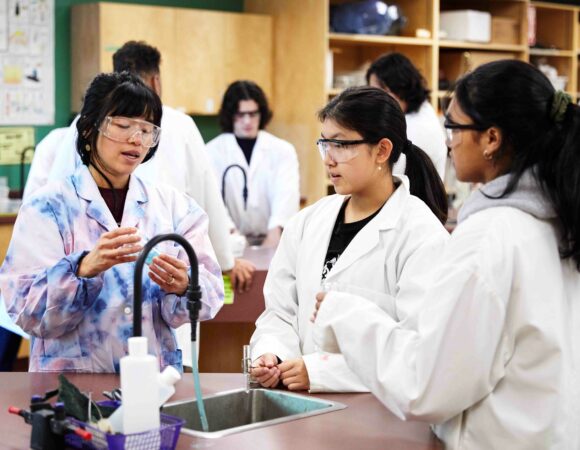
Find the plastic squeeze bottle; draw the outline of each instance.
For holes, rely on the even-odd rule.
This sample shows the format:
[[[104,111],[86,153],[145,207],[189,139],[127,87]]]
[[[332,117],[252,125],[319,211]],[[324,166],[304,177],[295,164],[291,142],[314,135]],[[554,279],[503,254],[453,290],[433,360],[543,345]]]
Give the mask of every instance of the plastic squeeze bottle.
[[[174,384],[181,379],[181,375],[178,370],[171,366],[167,366],[157,377],[157,383],[159,395],[157,402],[157,408],[159,409],[175,392]],[[123,433],[123,402],[113,413],[109,418],[111,429],[115,432]]]
[[[120,361],[120,372],[122,396],[122,426],[124,434],[138,433],[160,428],[159,398],[158,394],[159,390],[158,378],[159,374],[159,364],[157,358],[147,353],[147,337],[130,337],[128,341],[128,356],[122,357]]]
[[[158,376],[159,395],[158,408],[162,406],[175,392],[175,383],[181,379],[181,375],[178,370],[171,366],[167,366]]]

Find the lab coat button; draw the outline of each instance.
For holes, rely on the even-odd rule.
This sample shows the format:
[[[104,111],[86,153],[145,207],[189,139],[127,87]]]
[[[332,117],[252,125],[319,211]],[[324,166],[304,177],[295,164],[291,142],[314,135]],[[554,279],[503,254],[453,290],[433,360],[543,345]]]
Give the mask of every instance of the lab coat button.
[[[127,316],[128,315],[132,313],[132,311],[131,307],[127,306],[124,308],[124,312]]]

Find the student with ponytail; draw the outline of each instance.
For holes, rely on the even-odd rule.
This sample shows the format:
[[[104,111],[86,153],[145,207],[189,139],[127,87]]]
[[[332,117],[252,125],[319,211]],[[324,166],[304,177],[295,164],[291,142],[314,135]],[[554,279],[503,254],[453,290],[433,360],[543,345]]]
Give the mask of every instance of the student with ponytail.
[[[421,305],[413,300],[423,294],[423,286],[414,280],[438,260],[448,236],[442,224],[446,216],[446,198],[442,183],[430,159],[407,139],[405,117],[396,100],[382,90],[370,87],[349,88],[327,104],[318,114],[323,128],[317,146],[337,194],[324,198],[296,215],[285,227],[280,244],[270,267],[264,290],[266,309],[256,323],[257,328],[251,340],[254,377],[265,387],[274,387],[282,383],[291,390],[332,391],[365,391],[369,390],[348,367],[342,355],[329,355],[319,352],[313,344],[311,316],[315,302],[315,296],[322,284],[371,299],[381,309],[402,321],[408,320]],[[410,181],[404,176],[393,176],[392,167],[403,151],[406,155]],[[359,323],[360,329],[366,329],[366,323]]]
[[[484,184],[465,203],[459,214],[459,223],[438,262],[420,283],[426,288],[417,303],[423,305],[412,321],[399,322],[395,314],[374,304],[373,299],[342,292],[318,293],[313,341],[323,350],[340,351],[351,369],[390,410],[402,418],[429,421],[448,449],[580,449],[580,253],[580,109],[565,92],[555,91],[548,79],[536,68],[522,61],[506,60],[484,64],[458,82],[447,113],[448,142],[459,180]]]

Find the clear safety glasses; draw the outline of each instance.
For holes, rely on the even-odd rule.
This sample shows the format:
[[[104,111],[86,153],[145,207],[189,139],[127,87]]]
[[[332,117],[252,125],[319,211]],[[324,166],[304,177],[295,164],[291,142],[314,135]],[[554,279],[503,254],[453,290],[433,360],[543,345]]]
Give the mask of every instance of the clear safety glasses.
[[[321,157],[323,161],[325,160],[327,153],[331,160],[337,163],[344,163],[356,157],[359,153],[359,145],[364,144],[373,144],[366,140],[349,140],[327,139],[318,139],[316,143]]]
[[[149,148],[153,147],[159,143],[161,128],[147,121],[143,120],[118,116],[107,116],[101,125],[99,131],[108,138],[114,141],[123,143],[138,142],[136,138],[140,138],[141,146],[145,148]]]
[[[446,133],[446,143],[447,147],[452,147],[461,144],[462,140],[462,131],[466,130],[483,131],[490,127],[474,124],[458,124],[446,119],[444,126]]]
[[[258,110],[254,110],[256,111],[252,111],[238,112],[234,113],[234,117],[236,120],[240,120],[244,118],[244,117],[248,117],[250,119],[254,119],[260,116],[260,111]]]

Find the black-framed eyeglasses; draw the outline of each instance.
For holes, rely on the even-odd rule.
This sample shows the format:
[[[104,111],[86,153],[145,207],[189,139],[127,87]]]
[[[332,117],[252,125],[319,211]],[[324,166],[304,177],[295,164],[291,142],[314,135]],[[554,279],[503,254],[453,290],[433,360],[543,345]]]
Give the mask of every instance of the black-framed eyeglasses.
[[[446,119],[443,125],[446,132],[446,136],[447,140],[446,145],[450,148],[452,141],[456,145],[461,143],[457,139],[453,140],[455,135],[457,135],[457,131],[469,130],[478,131],[485,131],[490,127],[477,124],[458,124]]]
[[[443,126],[444,126],[444,128],[452,130],[458,129],[459,130],[470,130],[483,131],[489,128],[488,126],[484,126],[475,124],[459,124],[447,121],[446,120]]]
[[[258,117],[260,114],[260,110],[256,110],[252,111],[238,112],[234,113],[234,117],[237,119],[241,119],[245,116],[246,116],[252,119]]]

